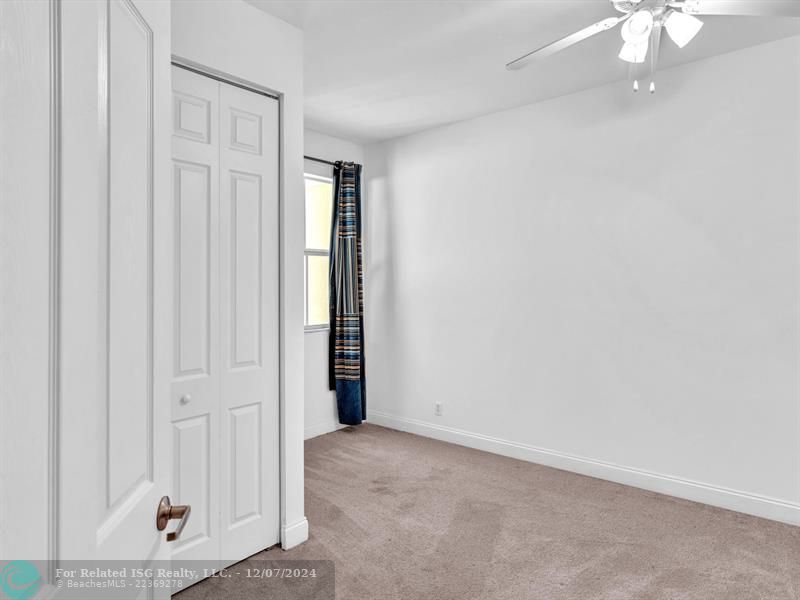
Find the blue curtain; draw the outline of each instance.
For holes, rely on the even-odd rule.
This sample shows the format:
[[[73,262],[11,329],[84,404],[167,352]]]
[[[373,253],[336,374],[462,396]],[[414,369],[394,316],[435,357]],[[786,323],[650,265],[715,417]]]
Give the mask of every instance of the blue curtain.
[[[330,288],[329,302],[330,324],[329,363],[329,388],[336,391],[339,422],[348,425],[359,425],[366,416],[366,402],[364,344],[362,249],[361,232],[361,164],[337,162],[334,167],[334,196],[330,253]]]

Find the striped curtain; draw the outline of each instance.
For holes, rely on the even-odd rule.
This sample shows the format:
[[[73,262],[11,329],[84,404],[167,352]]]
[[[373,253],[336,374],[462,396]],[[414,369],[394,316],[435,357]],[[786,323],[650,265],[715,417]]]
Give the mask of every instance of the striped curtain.
[[[339,422],[348,425],[360,424],[366,417],[366,398],[364,360],[363,279],[362,266],[361,217],[361,164],[337,162],[334,167],[334,198],[330,253],[330,293],[329,300],[330,322],[329,366],[329,388],[336,391]]]

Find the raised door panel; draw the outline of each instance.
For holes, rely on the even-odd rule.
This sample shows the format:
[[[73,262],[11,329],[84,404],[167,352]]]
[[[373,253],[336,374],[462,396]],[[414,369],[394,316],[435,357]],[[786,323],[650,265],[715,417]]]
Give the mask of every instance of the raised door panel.
[[[262,155],[262,115],[251,113],[244,110],[234,108],[230,108],[226,116],[230,121],[230,138],[229,143],[231,148],[242,151],[258,155]]]
[[[176,211],[176,261],[177,273],[176,286],[175,377],[210,375],[211,361],[211,309],[212,284],[218,284],[212,278],[212,233],[212,214],[211,165],[173,160],[174,199]]]
[[[261,353],[262,291],[264,283],[262,279],[262,222],[261,215],[262,183],[260,174],[229,171],[230,185],[231,237],[231,301],[228,319],[231,328],[232,342],[230,346],[230,368],[235,369],[260,366]]]
[[[208,144],[211,143],[212,109],[212,100],[200,97],[184,92],[174,91],[173,96],[173,131],[174,135]]]
[[[215,536],[215,531],[218,524],[212,500],[210,469],[211,453],[211,436],[209,414],[198,416],[173,423],[173,450],[174,472],[173,488],[175,492],[174,502],[178,504],[191,504],[192,510],[191,517],[180,539],[176,541],[174,550],[179,551],[204,542]]]
[[[229,411],[230,474],[231,474],[229,523],[232,528],[246,525],[252,519],[261,517],[263,508],[261,495],[262,469],[260,442],[262,433],[260,416],[261,404],[253,404],[248,406],[238,407]]]
[[[106,245],[107,249],[105,310],[107,353],[106,393],[107,401],[107,504],[111,512],[133,496],[142,493],[152,481],[153,453],[151,431],[153,407],[152,371],[153,361],[153,271],[153,127],[152,114],[153,96],[152,31],[133,4],[123,1],[113,1],[108,4],[109,36],[108,181]]]

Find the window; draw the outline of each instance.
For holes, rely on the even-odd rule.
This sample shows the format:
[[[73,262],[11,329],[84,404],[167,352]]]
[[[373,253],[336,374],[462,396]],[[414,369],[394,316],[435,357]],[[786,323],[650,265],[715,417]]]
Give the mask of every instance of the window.
[[[305,244],[304,263],[305,285],[305,326],[307,330],[329,328],[329,250],[333,201],[333,183],[331,178],[305,174]]]

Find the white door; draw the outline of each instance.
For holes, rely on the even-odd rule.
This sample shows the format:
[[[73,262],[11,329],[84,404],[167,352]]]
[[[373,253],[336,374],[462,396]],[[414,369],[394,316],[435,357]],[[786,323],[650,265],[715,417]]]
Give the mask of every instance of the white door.
[[[174,548],[173,558],[213,560],[222,568],[279,542],[278,311],[278,150],[279,146],[278,101],[174,66],[173,73],[173,204],[176,217],[176,262],[172,412],[176,503],[192,505],[194,518]]]
[[[170,557],[165,532],[156,529],[156,513],[160,498],[171,493],[170,392],[173,227],[169,188],[170,3],[139,0],[60,2],[62,86],[60,280],[60,404],[59,409],[58,556],[63,560],[132,559],[143,565]],[[169,590],[156,589],[155,596],[169,595]]]
[[[172,108],[173,124],[172,147],[172,200],[176,243],[174,293],[175,297],[172,396],[173,477],[177,503],[191,503],[193,514],[182,537],[173,548],[173,557],[182,560],[219,560],[219,503],[212,500],[219,497],[220,442],[219,405],[220,384],[219,359],[219,218],[218,83],[211,79],[195,75],[183,69],[172,68]]]

